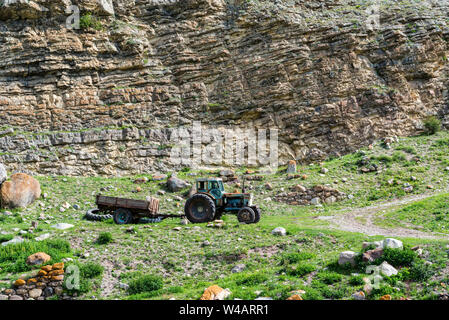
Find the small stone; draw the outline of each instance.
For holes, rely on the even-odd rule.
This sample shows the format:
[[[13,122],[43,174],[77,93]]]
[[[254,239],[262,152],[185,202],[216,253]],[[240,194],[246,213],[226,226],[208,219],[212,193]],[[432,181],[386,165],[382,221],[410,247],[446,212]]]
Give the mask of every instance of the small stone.
[[[312,204],[310,205],[319,205],[320,203],[320,198],[316,197],[312,199],[311,199],[310,203]]]
[[[119,288],[124,290],[128,290],[129,289],[129,285],[125,283],[119,283]]]
[[[391,295],[385,295],[381,297],[380,300],[391,300],[391,298],[392,300]]]
[[[278,227],[274,229],[273,229],[271,233],[273,235],[282,236],[286,236],[286,229],[282,227]]]
[[[234,266],[231,271],[233,273],[238,273],[243,271],[246,267],[246,265],[244,264],[239,264],[235,266]]]
[[[0,301],[8,300],[9,296],[8,298],[8,295],[6,295],[0,294]]]
[[[64,230],[69,229],[73,227],[74,227],[74,225],[66,223],[59,223],[50,227],[60,230]]]
[[[328,169],[323,167],[323,169],[322,167],[320,172],[323,174],[325,174],[329,172],[329,170]]]
[[[26,284],[25,280],[21,279],[17,279],[14,283],[14,284],[16,287],[20,287]]]
[[[348,263],[349,263],[353,266],[355,266],[355,258],[357,255],[355,252],[351,251],[343,251],[345,252],[341,252],[338,260],[338,264],[340,265],[344,265]]]
[[[13,295],[9,297],[9,300],[24,300],[23,297],[22,297],[18,295]]]
[[[288,162],[287,173],[288,174],[296,173],[297,170],[296,165],[296,161],[292,160],[291,160]]]
[[[363,300],[367,299],[365,297],[365,293],[362,291],[355,293],[351,296],[356,300]]]
[[[180,227],[176,227],[171,230],[177,231],[181,231],[183,229]]]
[[[289,300],[303,300],[303,299],[300,295],[296,294],[294,295],[293,295],[286,299]]]
[[[206,240],[202,243],[203,248],[205,246],[210,246],[211,245],[210,241]]]
[[[33,289],[28,292],[30,293],[28,293],[30,298],[34,298],[33,299],[38,297],[41,296],[42,292],[42,290],[40,289]]]

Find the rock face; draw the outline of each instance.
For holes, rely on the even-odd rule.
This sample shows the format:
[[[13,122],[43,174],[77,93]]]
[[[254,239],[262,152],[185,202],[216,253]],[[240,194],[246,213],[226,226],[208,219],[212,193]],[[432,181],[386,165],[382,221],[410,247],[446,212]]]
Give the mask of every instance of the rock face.
[[[20,131],[0,136],[0,160],[13,170],[79,175],[106,174],[128,174],[161,170],[174,165],[169,161],[171,129],[183,125],[190,126],[194,120],[201,119],[203,124],[239,127],[279,128],[279,161],[286,164],[289,159],[314,161],[330,155],[337,156],[388,136],[413,134],[421,130],[421,119],[429,114],[438,114],[446,126],[449,122],[448,93],[448,1],[415,1],[404,5],[394,0],[381,1],[379,28],[371,31],[367,24],[370,2],[359,0],[314,1],[164,0],[129,1],[113,0],[36,0],[18,1],[0,7],[0,114],[0,126],[21,127]],[[65,29],[66,8],[73,3],[79,5],[82,15],[89,11],[102,28]]]
[[[4,182],[1,186],[0,191],[0,199],[3,206],[11,208],[21,207],[25,207],[34,202],[38,198],[40,197],[41,193],[40,185],[38,181],[32,177],[26,174],[22,173],[12,174],[9,181]]]

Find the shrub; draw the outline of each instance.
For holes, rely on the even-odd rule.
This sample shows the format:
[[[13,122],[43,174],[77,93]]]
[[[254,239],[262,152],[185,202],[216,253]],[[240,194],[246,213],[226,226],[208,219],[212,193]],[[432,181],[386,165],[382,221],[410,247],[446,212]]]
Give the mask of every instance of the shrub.
[[[387,261],[390,264],[395,267],[400,267],[413,265],[411,264],[418,259],[418,256],[416,252],[408,248],[400,249],[385,248],[384,253],[380,259],[383,261]]]
[[[93,284],[96,283],[95,279],[100,279],[105,269],[101,265],[97,263],[89,262],[90,263],[81,264],[77,263],[75,264],[79,270],[79,288],[72,288],[67,285],[72,284],[70,277],[65,277],[64,284],[64,288],[67,292],[72,294],[75,293],[85,293],[89,292],[92,288]]]
[[[334,272],[324,272],[317,274],[317,278],[322,282],[329,285],[340,281],[342,280],[342,275],[338,273]]]
[[[96,30],[100,30],[102,29],[102,25],[100,21],[98,21],[96,17],[94,17],[91,13],[87,13],[81,17],[80,20],[80,28],[83,29],[87,29],[92,28]]]
[[[150,292],[162,289],[163,285],[163,281],[161,277],[160,276],[150,275],[144,275],[130,282],[129,287],[129,293],[134,294],[136,294],[146,292]]]
[[[349,280],[349,284],[353,286],[359,286],[364,284],[364,280],[362,279],[366,276],[362,275],[353,275],[355,276],[351,276],[351,278]]]
[[[312,272],[315,271],[316,267],[315,265],[307,263],[303,263],[305,264],[302,264],[290,266],[285,267],[284,271],[289,275],[294,276],[303,276]]]
[[[409,271],[410,273],[410,280],[419,281],[425,281],[429,279],[433,274],[433,272],[430,266],[421,261],[417,262],[413,262],[411,266]]]
[[[2,243],[13,239],[13,235],[9,234],[10,235],[0,235],[0,243]]]
[[[111,233],[109,232],[104,232],[100,234],[96,242],[96,243],[101,244],[107,244],[113,241],[113,238]]]
[[[253,286],[264,282],[268,280],[269,278],[267,274],[260,272],[256,273],[248,274],[239,274],[235,281],[236,284],[240,286],[244,285],[247,286]]]
[[[311,259],[315,257],[315,254],[308,252],[293,252],[291,253],[287,253],[282,256],[281,264],[285,265],[299,262],[300,261]]]
[[[440,131],[441,127],[441,121],[437,118],[435,116],[431,116],[427,118],[423,121],[423,123],[427,134],[434,134],[439,131]]]

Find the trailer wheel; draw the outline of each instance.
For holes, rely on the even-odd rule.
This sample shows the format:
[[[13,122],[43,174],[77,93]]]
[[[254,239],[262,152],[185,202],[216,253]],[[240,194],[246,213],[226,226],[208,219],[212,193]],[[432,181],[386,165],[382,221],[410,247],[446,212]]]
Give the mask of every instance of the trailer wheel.
[[[116,210],[113,217],[115,223],[118,224],[128,224],[132,222],[133,222],[133,214],[128,210],[121,208],[120,208]]]
[[[102,212],[97,208],[92,208],[94,209],[90,209],[86,212],[85,217],[87,220],[96,221],[101,221],[111,219],[114,217],[110,214],[103,214],[99,213]]]
[[[204,194],[196,194],[187,200],[184,208],[185,214],[188,220],[193,223],[200,223],[209,222],[214,219],[216,209],[214,201],[208,196]]]
[[[237,215],[238,221],[242,223],[251,224],[249,223],[254,223],[256,218],[256,215],[253,209],[249,207],[245,207],[241,209],[240,209]]]
[[[260,221],[261,215],[261,209],[257,207],[252,207],[253,210],[255,214],[255,219],[253,223],[258,223]]]

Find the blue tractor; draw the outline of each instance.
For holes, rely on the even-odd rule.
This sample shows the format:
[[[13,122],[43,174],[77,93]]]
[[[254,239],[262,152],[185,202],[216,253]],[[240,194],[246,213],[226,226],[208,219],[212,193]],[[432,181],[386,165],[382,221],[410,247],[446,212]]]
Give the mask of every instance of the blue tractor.
[[[196,180],[196,188],[197,192],[186,201],[184,209],[187,219],[193,223],[201,223],[208,222],[219,219],[223,214],[228,213],[236,214],[239,222],[246,223],[246,224],[259,222],[261,213],[260,209],[252,204],[253,197],[251,193],[246,193],[244,186],[242,193],[225,193],[222,179],[218,178],[201,178]]]

